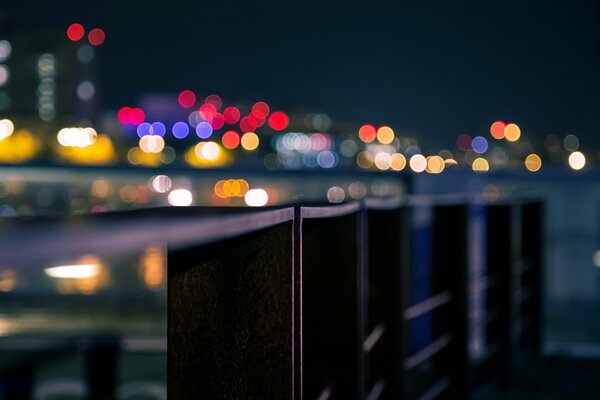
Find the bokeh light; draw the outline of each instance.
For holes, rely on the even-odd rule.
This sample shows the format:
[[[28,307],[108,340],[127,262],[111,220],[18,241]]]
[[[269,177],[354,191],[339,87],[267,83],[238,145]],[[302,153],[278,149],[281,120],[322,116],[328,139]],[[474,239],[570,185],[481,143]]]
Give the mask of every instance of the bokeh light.
[[[179,139],[183,139],[187,137],[189,133],[189,126],[187,123],[183,122],[177,122],[173,125],[172,129],[172,133],[175,138]]]
[[[165,125],[161,122],[155,122],[151,124],[150,129],[150,134],[153,135],[164,136],[166,133],[166,129]]]
[[[279,111],[277,111],[272,113],[268,120],[269,125],[273,130],[278,131],[284,130],[288,126],[289,122],[289,118],[286,113]]]
[[[471,145],[472,141],[471,137],[467,134],[462,134],[458,136],[456,143],[459,150],[465,152],[471,149]]]
[[[427,166],[427,161],[425,157],[423,155],[419,154],[414,154],[409,160],[409,165],[412,171],[419,173],[424,172]]]
[[[519,126],[513,123],[508,123],[510,124],[507,124],[504,130],[504,135],[505,139],[511,142],[514,142],[520,139],[521,133]]]
[[[219,110],[222,106],[222,100],[219,96],[215,94],[211,94],[206,97],[205,102],[206,104],[210,104],[214,106],[215,108],[215,110]]]
[[[472,166],[472,170],[475,172],[488,172],[489,170],[489,165],[486,159],[482,158],[477,158],[473,161]]]
[[[152,177],[151,177],[149,181],[149,185],[150,189],[157,193],[165,193],[171,189],[172,181],[169,176],[165,175],[157,175]]]
[[[269,199],[268,193],[263,189],[252,189],[248,190],[244,196],[244,200],[247,205],[253,207],[259,207],[263,206],[267,204]]]
[[[379,142],[383,144],[387,144],[391,143],[394,139],[394,131],[388,126],[381,126],[377,131],[377,138]]]
[[[240,118],[241,114],[238,108],[233,106],[229,106],[223,111],[223,115],[224,121],[228,124],[234,124],[238,122]]]
[[[580,170],[584,168],[586,163],[586,158],[584,154],[578,151],[571,153],[568,158],[568,163],[570,167],[574,170]]]
[[[183,90],[178,96],[178,101],[180,105],[181,106],[185,108],[189,108],[193,107],[196,101],[196,96],[193,91],[189,90]]]
[[[105,33],[102,29],[98,28],[94,28],[89,32],[88,36],[88,40],[91,45],[96,46],[100,46],[105,40]]]
[[[67,29],[67,34],[68,38],[72,41],[78,41],[84,37],[85,31],[84,27],[80,24],[79,23],[75,23],[70,25]]]
[[[486,152],[488,149],[488,142],[484,137],[480,136],[477,136],[472,140],[471,145],[473,151],[478,154],[482,154]]]
[[[247,132],[251,132],[255,131],[258,126],[258,125],[257,121],[255,117],[251,115],[250,115],[243,117],[240,121],[239,125],[240,129],[243,133]]]
[[[542,165],[542,161],[540,157],[536,154],[530,154],[526,157],[525,162],[525,167],[531,172],[536,172],[540,169]]]
[[[427,163],[426,168],[426,172],[433,174],[438,174],[444,171],[445,165],[443,158],[441,156],[435,155],[436,156],[431,156],[426,158]]]
[[[168,196],[168,201],[170,205],[175,206],[189,206],[193,203],[193,198],[192,194],[189,190],[185,189],[177,189],[170,192]]]
[[[258,119],[265,120],[269,114],[270,110],[270,109],[267,103],[263,102],[258,102],[253,105],[251,113],[254,117]]]
[[[240,143],[240,135],[235,131],[231,130],[224,133],[222,139],[223,146],[229,149],[232,149],[237,148]]]
[[[576,135],[570,134],[563,139],[563,143],[564,147],[567,151],[573,152],[578,150],[579,146],[579,140]]]
[[[145,112],[140,108],[130,108],[128,113],[127,114],[127,120],[129,124],[136,125],[136,126],[144,122],[145,118]]]
[[[202,122],[198,123],[195,129],[196,133],[199,138],[205,139],[209,138],[212,134],[213,132],[213,128],[210,123],[206,122]]]
[[[375,156],[374,163],[377,169],[382,170],[388,170],[391,166],[391,158],[389,154],[384,152],[380,152]]]
[[[146,135],[150,135],[151,133],[151,124],[146,122],[145,122],[137,126],[137,129],[136,130],[137,134],[140,138]]]
[[[13,134],[14,130],[14,125],[12,121],[8,119],[4,119],[0,120],[0,140],[2,140],[9,136]]]
[[[344,189],[338,186],[333,186],[328,189],[327,194],[327,198],[330,203],[342,203],[345,199],[345,193]]]
[[[366,125],[361,126],[359,130],[359,137],[362,141],[366,143],[370,143],[374,141],[377,136],[377,132],[375,127],[374,126],[369,124],[364,124]]]
[[[491,125],[490,130],[492,137],[499,140],[504,138],[506,124],[502,121],[496,121]]]
[[[407,163],[404,155],[399,153],[396,153],[391,156],[391,169],[395,171],[400,171],[404,169],[405,168]]]
[[[241,140],[241,144],[244,149],[250,151],[255,150],[259,145],[259,138],[257,134],[253,132],[247,132],[242,136]]]

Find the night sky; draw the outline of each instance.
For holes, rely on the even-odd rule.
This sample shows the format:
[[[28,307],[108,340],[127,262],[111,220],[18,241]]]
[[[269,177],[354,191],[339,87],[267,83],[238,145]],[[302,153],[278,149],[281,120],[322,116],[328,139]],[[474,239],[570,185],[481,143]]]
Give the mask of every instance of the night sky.
[[[596,0],[526,1],[408,1],[386,2],[298,1],[269,1],[257,2],[198,1],[194,2],[123,1],[101,2],[60,1],[33,5],[15,1],[1,7],[9,34],[30,30],[64,30],[72,22],[105,29],[108,37],[99,51],[104,107],[111,108],[135,104],[142,93],[175,92],[189,88],[202,94],[219,93],[226,101],[265,100],[275,108],[291,110],[295,107],[327,113],[336,119],[356,123],[390,124],[398,132],[415,134],[423,142],[435,147],[450,145],[459,133],[487,134],[490,123],[497,119],[519,123],[525,134],[537,139],[549,134],[576,133],[582,140],[582,147],[597,150],[600,140],[598,113],[600,106],[600,3]]]

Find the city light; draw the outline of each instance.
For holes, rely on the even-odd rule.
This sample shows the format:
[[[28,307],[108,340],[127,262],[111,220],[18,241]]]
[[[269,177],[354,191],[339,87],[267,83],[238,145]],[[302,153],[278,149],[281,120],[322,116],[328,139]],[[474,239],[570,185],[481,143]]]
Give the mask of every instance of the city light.
[[[100,265],[93,263],[88,264],[82,264],[62,265],[53,267],[45,268],[44,270],[45,274],[52,278],[61,279],[84,279],[93,277],[97,276],[100,272]]]
[[[14,125],[12,121],[8,119],[3,119],[1,120],[0,121],[0,141],[8,137],[13,134],[14,130]]]
[[[171,191],[168,195],[168,201],[171,206],[189,206],[192,204],[193,200],[192,194],[189,190],[185,189],[178,189]]]
[[[526,159],[525,161],[525,165],[527,169],[531,172],[536,172],[540,169],[542,165],[542,161],[540,157],[536,154],[529,154]]]
[[[251,207],[259,207],[264,206],[268,203],[269,197],[267,192],[263,189],[252,189],[248,190],[244,196],[244,200],[247,205]]]
[[[504,138],[510,142],[514,142],[520,139],[521,133],[519,126],[513,123],[508,123],[510,124],[507,124],[504,130]]]
[[[409,165],[412,171],[418,173],[424,172],[427,166],[427,161],[425,157],[423,155],[419,154],[414,154],[409,160]]]
[[[568,163],[570,167],[574,170],[579,170],[583,169],[586,163],[586,158],[584,154],[578,151],[571,153],[568,158]]]

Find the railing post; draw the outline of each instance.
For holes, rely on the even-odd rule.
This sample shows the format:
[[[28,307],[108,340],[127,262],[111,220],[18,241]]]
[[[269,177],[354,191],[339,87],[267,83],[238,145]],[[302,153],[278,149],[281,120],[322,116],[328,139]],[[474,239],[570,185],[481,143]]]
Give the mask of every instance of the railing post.
[[[446,333],[451,334],[451,341],[447,350],[442,350],[445,354],[437,358],[435,377],[437,381],[449,372],[453,380],[449,390],[452,398],[461,399],[466,399],[469,391],[469,363],[468,342],[469,338],[468,301],[467,205],[443,205],[434,207],[433,232],[433,292],[437,293],[448,289],[452,294],[452,299],[446,313],[434,313],[434,337],[439,337]]]
[[[409,208],[398,208],[388,210],[370,209],[368,219],[368,313],[366,338],[363,344],[363,351],[367,354],[368,370],[366,383],[367,399],[386,398],[393,398],[397,399],[402,397],[404,371],[403,366],[405,331],[403,312],[406,302],[408,276],[406,275],[410,254],[410,227]]]
[[[357,241],[360,227],[360,218],[356,204],[343,205],[340,213],[336,214],[341,208],[330,207],[322,214],[320,208],[302,208],[302,286],[303,394],[305,399],[325,399],[329,398],[360,399],[361,387],[361,331],[360,312],[362,292],[360,278],[363,265],[360,261]],[[350,211],[345,213],[345,207],[350,207]]]
[[[250,398],[263,399],[289,399],[294,397],[294,313],[293,224],[290,221],[238,237],[210,244],[168,252],[168,396],[170,400],[199,398],[240,399]]]

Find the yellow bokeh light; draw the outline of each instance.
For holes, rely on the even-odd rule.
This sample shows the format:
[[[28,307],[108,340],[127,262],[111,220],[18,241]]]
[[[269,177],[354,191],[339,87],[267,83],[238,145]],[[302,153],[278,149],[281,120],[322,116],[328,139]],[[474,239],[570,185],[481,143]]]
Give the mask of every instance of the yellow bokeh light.
[[[504,130],[504,137],[509,141],[513,142],[519,140],[521,133],[519,126],[513,123],[509,123],[511,124],[507,124]]]
[[[93,181],[91,188],[91,194],[95,197],[101,199],[106,198],[110,193],[110,181],[103,179],[97,179]]]
[[[485,172],[489,171],[489,165],[487,161],[483,158],[476,158],[473,162],[472,166],[472,170],[476,172]]]
[[[526,158],[525,162],[525,166],[529,171],[534,172],[538,171],[541,167],[542,165],[542,161],[540,157],[536,154],[529,154]]]
[[[166,250],[164,245],[152,245],[147,248],[141,257],[140,260],[138,272],[140,277],[149,289],[156,290],[162,288],[166,280]]]
[[[370,152],[364,151],[361,152],[357,154],[356,161],[358,165],[358,166],[364,169],[367,169],[372,167],[374,161],[373,156]]]
[[[568,162],[570,167],[574,170],[580,170],[584,167],[586,163],[586,159],[584,154],[578,151],[571,153],[568,158]]]
[[[259,145],[260,140],[257,134],[253,132],[247,132],[242,136],[241,140],[241,144],[244,149],[250,151],[257,149]]]
[[[17,281],[17,275],[15,270],[0,270],[0,292],[7,292],[11,291],[16,287]]]
[[[485,201],[490,202],[494,202],[498,200],[500,196],[500,192],[499,188],[495,185],[491,184],[489,184],[484,187],[483,192],[483,197]]]
[[[84,147],[70,146],[58,146],[57,151],[62,158],[73,163],[87,165],[106,165],[112,163],[116,160],[116,153],[112,141],[109,136],[102,134],[97,136],[93,143]]]
[[[445,168],[445,164],[443,158],[439,156],[431,156],[427,158],[426,172],[433,174],[437,174],[441,173],[444,169]]]
[[[404,169],[405,168],[407,163],[404,155],[399,153],[396,153],[391,156],[391,169],[395,171],[400,171]]]
[[[231,157],[224,151],[222,149],[218,143],[212,142],[201,142],[196,145],[189,148],[185,153],[185,159],[188,164],[194,167],[204,168],[219,167],[227,164],[232,161]]]
[[[11,135],[6,137],[2,140],[0,140],[0,162],[13,163],[20,163],[28,161],[35,157],[39,153],[41,148],[40,142],[29,130],[21,129],[15,132]]]
[[[379,142],[383,144],[387,144],[391,143],[394,139],[394,131],[388,126],[381,126],[377,131],[377,138]]]

